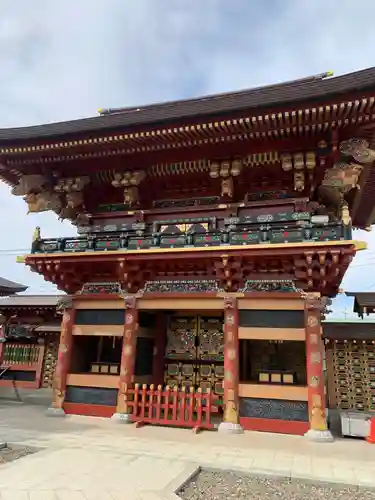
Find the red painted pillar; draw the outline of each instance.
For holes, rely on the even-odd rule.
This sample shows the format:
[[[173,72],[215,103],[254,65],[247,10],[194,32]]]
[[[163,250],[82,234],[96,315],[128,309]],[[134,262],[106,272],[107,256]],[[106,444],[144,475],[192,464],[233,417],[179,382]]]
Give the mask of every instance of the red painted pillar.
[[[162,312],[158,312],[156,320],[155,345],[154,349],[153,366],[153,384],[157,386],[158,385],[163,385],[164,381],[164,374],[165,368],[164,363],[166,344],[167,339],[166,334],[166,317]]]
[[[127,389],[134,383],[134,374],[136,350],[136,345],[138,325],[138,311],[136,307],[136,298],[132,296],[125,296],[125,320],[123,341],[121,358],[119,387],[116,411],[112,418],[121,422],[130,423],[131,419],[130,409],[127,403],[128,394]]]
[[[63,299],[63,303],[60,307],[63,312],[62,318],[60,339],[57,363],[55,374],[53,388],[54,386],[53,399],[51,406],[48,410],[47,414],[53,416],[64,416],[65,414],[63,407],[66,391],[66,384],[68,372],[70,366],[70,362],[72,350],[72,344],[73,338],[72,334],[74,322],[75,311],[73,307],[71,298],[68,297]]]
[[[232,297],[225,297],[224,300],[224,407],[224,418],[219,427],[219,431],[229,433],[242,433],[243,430],[239,423],[239,399],[238,395],[239,377],[239,346],[238,335],[239,317],[237,300]]]
[[[6,326],[5,324],[1,324],[0,327],[0,366],[2,366],[4,358],[5,344],[5,334]]]
[[[327,426],[325,396],[325,384],[323,368],[323,357],[324,351],[323,342],[321,336],[321,315],[323,304],[321,298],[312,295],[308,295],[305,300],[306,364],[308,391],[308,402],[309,420],[310,428],[306,435],[309,439],[316,441],[332,441],[333,437]]]

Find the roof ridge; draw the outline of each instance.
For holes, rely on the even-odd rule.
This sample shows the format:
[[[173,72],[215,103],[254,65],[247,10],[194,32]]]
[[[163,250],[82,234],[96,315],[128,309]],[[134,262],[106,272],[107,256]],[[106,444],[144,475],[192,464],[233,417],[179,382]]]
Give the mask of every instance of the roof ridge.
[[[210,94],[205,94],[199,97],[193,97],[181,99],[176,99],[140,105],[126,107],[106,108],[99,108],[98,111],[99,115],[108,115],[138,111],[140,111],[146,108],[148,109],[162,106],[171,105],[178,103],[201,102],[201,101],[212,100],[233,96],[234,97],[243,95],[251,91],[271,89],[276,89],[285,85],[298,84],[306,82],[322,80],[325,78],[334,76],[332,71],[318,74],[296,79],[289,80],[273,84],[269,84],[252,87],[248,87],[243,89]]]

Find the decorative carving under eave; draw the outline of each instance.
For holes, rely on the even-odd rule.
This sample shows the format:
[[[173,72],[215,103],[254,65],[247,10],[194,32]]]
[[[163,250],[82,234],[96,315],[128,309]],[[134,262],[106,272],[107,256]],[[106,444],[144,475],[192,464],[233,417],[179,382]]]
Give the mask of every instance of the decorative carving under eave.
[[[62,203],[58,195],[50,192],[46,190],[42,192],[36,193],[30,193],[25,195],[23,199],[27,203],[28,207],[28,213],[37,213],[51,210],[56,212],[60,211],[62,207]]]
[[[69,178],[65,178],[59,179],[54,187],[54,191],[60,193],[77,193],[82,191],[86,185],[90,184],[90,178],[87,176],[81,176],[79,177]]]
[[[228,197],[232,198],[234,194],[234,184],[233,177],[239,176],[241,172],[243,166],[241,160],[235,160],[231,162],[229,161],[224,161],[220,163],[211,163],[210,168],[210,174],[209,174],[211,178],[222,178],[221,185],[221,197]]]
[[[60,297],[57,302],[56,305],[56,312],[62,315],[65,309],[70,309],[74,306],[73,305],[72,297],[68,296],[64,297]]]
[[[336,162],[330,170],[326,170],[322,185],[329,187],[333,187],[337,189],[340,193],[344,194],[348,192],[352,189],[358,187],[358,181],[361,174],[363,170],[363,166],[355,163]]]
[[[123,290],[119,282],[88,282],[83,285],[80,291],[76,293],[80,295],[97,294],[116,294],[118,295],[123,293]]]
[[[348,204],[345,202],[343,202],[341,210],[341,218],[345,226],[349,226],[351,223],[351,219],[349,211]]]
[[[294,281],[290,280],[246,280],[244,287],[239,290],[241,292],[296,292],[300,291],[296,288]]]
[[[327,314],[329,311],[329,307],[332,303],[332,299],[324,296],[320,297],[313,293],[307,293],[302,290],[301,296],[305,301],[305,310],[316,310],[323,314]]]
[[[299,192],[304,191],[305,187],[305,175],[303,171],[296,171],[298,172],[294,172],[294,190]]]
[[[76,208],[82,205],[84,200],[83,195],[81,192],[76,192],[72,191],[74,192],[68,192],[65,197],[66,201],[66,208]]]
[[[223,291],[217,280],[205,279],[200,280],[164,280],[146,281],[145,285],[142,290],[142,292],[149,293],[192,293],[215,292]]]
[[[235,297],[227,296],[225,296],[224,299],[224,310],[232,309],[230,310],[232,310],[236,308],[237,306],[237,301]]]
[[[11,193],[16,196],[24,196],[30,193],[38,193],[44,190],[47,183],[46,178],[41,175],[37,174],[38,175],[23,175],[16,186],[12,188]]]
[[[136,309],[136,305],[137,297],[133,295],[122,295],[123,300],[124,298],[125,309]]]
[[[313,171],[316,165],[316,155],[314,151],[309,151],[305,153],[301,152],[296,153],[292,155],[288,153],[281,156],[281,165],[284,171],[290,171],[294,169],[294,190],[300,192],[305,190],[305,172],[307,169],[310,173],[309,176],[311,185],[313,185]]]
[[[220,285],[226,292],[232,291],[230,292],[236,291],[243,283],[243,269],[241,263],[241,259],[231,259],[227,256],[222,256],[221,261],[214,263],[216,277],[219,279]]]
[[[355,161],[366,164],[372,163],[375,159],[375,151],[369,147],[369,143],[367,140],[358,138],[351,138],[340,143],[339,149],[341,153],[347,156],[352,156]]]
[[[124,197],[124,204],[130,206],[139,204],[139,186],[146,176],[146,173],[143,171],[132,171],[134,172],[116,173],[114,175],[114,180],[110,183],[115,187],[123,187],[124,189],[123,193]]]

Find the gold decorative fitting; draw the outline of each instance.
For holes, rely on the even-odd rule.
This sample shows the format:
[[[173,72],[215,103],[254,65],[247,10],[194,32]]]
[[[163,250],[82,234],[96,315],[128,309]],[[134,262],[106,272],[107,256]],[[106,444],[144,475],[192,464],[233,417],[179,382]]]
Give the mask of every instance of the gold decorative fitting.
[[[222,179],[221,188],[221,196],[223,197],[227,196],[231,198],[233,197],[234,191],[234,184],[233,179],[232,177],[229,177]]]
[[[210,172],[209,174],[211,178],[218,178],[220,175],[219,170],[220,172],[220,165],[217,163],[212,163],[210,166]]]
[[[346,226],[350,225],[351,221],[351,219],[348,206],[345,202],[342,206],[341,212],[341,216],[343,224]]]
[[[315,168],[316,164],[316,157],[315,152],[307,152],[305,161],[306,167],[308,170],[312,170]]]
[[[303,170],[304,168],[304,158],[303,153],[297,153],[293,155],[293,161],[295,170]]]
[[[235,160],[231,162],[229,161],[224,161],[220,163],[215,162],[210,164],[210,170],[209,174],[211,178],[219,178],[217,177],[227,178],[231,176],[236,176],[240,175],[243,165],[241,160]]]
[[[282,155],[281,160],[282,167],[284,171],[289,171],[293,169],[292,159],[290,154],[284,154],[286,155]]]
[[[305,175],[303,171],[298,171],[294,172],[294,190],[297,191],[303,191],[305,187]]]
[[[118,173],[114,173],[114,180],[110,183],[115,187],[123,187],[138,186],[143,181],[147,174],[143,171],[132,171],[134,172]]]
[[[232,175],[235,176],[239,176],[241,172],[242,168],[242,164],[241,160],[236,160],[232,162],[231,171]]]

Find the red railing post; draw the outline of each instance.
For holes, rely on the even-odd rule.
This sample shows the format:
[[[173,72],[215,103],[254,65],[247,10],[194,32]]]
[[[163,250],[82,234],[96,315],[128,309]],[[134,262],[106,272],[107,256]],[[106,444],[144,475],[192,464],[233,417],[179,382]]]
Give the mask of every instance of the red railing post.
[[[201,426],[202,422],[202,389],[200,386],[196,394],[197,404],[197,418],[195,423],[195,427],[196,427],[198,431]]]
[[[210,388],[208,388],[205,397],[205,403],[206,401],[205,410],[205,427],[210,427],[211,423],[212,403],[212,393]]]
[[[179,419],[182,423],[186,422],[186,387],[184,386],[182,386],[180,396],[181,394],[180,410]]]
[[[169,408],[170,392],[170,388],[167,384],[164,394],[164,406],[163,404],[164,410],[164,420],[167,421],[169,420]]]
[[[172,421],[175,422],[177,421],[178,407],[178,399],[179,389],[177,385],[176,384],[173,388],[172,410]]]
[[[194,392],[194,387],[190,387],[189,390],[189,398],[188,417],[188,422],[190,425],[193,421],[194,413],[195,397]]]
[[[153,383],[152,385],[151,383],[149,392],[148,409],[148,413],[147,417],[150,419],[154,420],[155,417],[153,409],[154,409],[154,389],[155,387]]]
[[[139,385],[138,383],[134,385],[134,390],[132,391],[133,395],[133,415],[134,417],[138,417],[139,415]]]
[[[161,415],[162,396],[162,385],[158,385],[157,389],[156,408],[156,421],[160,421]]]
[[[142,421],[144,420],[145,416],[146,398],[147,394],[147,385],[145,384],[142,385],[141,408],[140,417]]]

